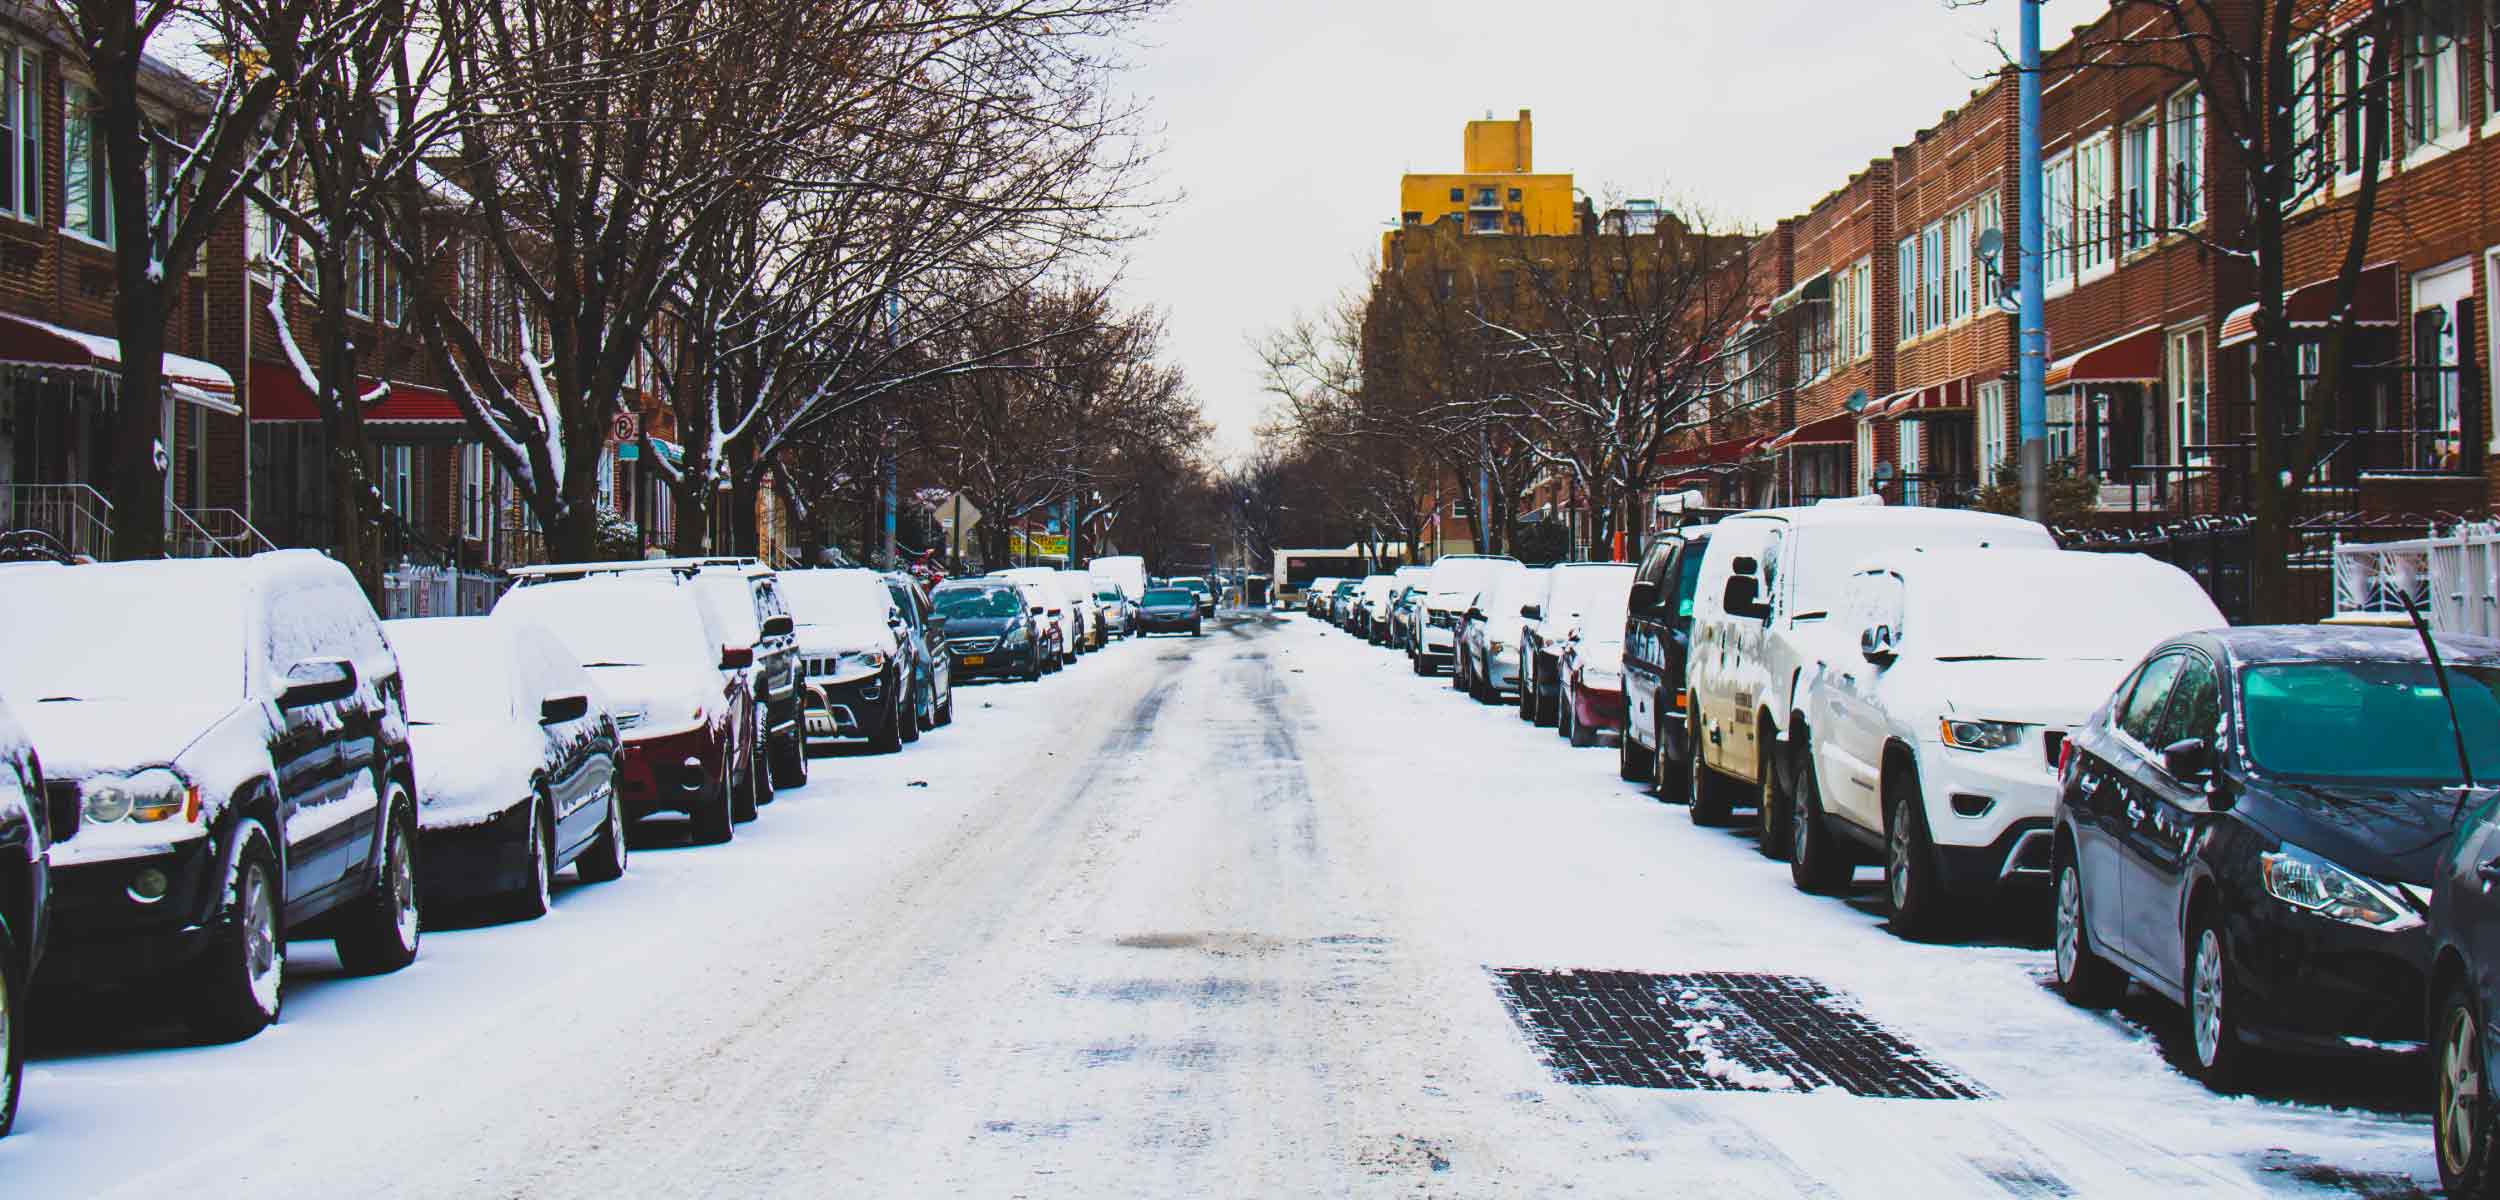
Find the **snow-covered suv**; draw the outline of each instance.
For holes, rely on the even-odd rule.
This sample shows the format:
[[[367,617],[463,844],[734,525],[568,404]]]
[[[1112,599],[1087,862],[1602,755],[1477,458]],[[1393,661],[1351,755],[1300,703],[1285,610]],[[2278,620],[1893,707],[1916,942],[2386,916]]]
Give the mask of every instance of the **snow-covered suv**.
[[[1507,564],[1518,565],[1519,560],[1507,555],[1449,554],[1435,560],[1422,586],[1424,590],[1414,642],[1409,648],[1411,666],[1416,675],[1428,674],[1445,661],[1454,664],[1457,628],[1464,613]]]
[[[1989,898],[2011,878],[2047,879],[2063,742],[2151,647],[2179,634],[2227,623],[2204,592],[2186,572],[2143,556],[2023,549],[1936,548],[1888,551],[1865,561],[1842,585],[1831,625],[1854,644],[1838,658],[1810,665],[1792,740],[1801,742],[1790,844],[1792,878],[1803,891],[1830,892],[1845,887],[1856,860],[1881,856],[1896,933],[1915,938],[1933,932],[1957,904]]]
[[[51,847],[53,960],[46,970],[90,983],[147,979],[203,1038],[235,1041],[279,1017],[286,939],[335,937],[341,961],[354,972],[394,971],[416,957],[419,939],[414,851],[417,815],[399,668],[369,601],[345,567],[313,551],[286,550],[245,558],[12,567],[0,575],[0,611],[49,614],[46,620],[0,621],[0,684],[43,758],[47,791],[76,795],[78,826]]]
[[[1831,619],[1842,585],[1869,554],[1910,546],[2055,547],[2046,527],[2013,517],[1924,507],[1887,508],[1871,498],[1738,513],[1717,524],[1700,568],[1687,666],[1689,733],[1697,752],[1688,756],[1690,817],[1698,824],[1719,824],[1743,798],[1760,813],[1764,854],[1777,856],[1785,846],[1785,801],[1797,761],[1795,744],[1782,744],[1799,715],[1804,668],[1854,652],[1857,634]]]
[[[1559,720],[1560,686],[1559,659],[1563,645],[1576,629],[1584,612],[1601,597],[1620,597],[1629,589],[1637,564],[1609,562],[1570,562],[1556,564],[1544,575],[1544,589],[1523,607],[1519,648],[1519,714],[1522,720],[1553,727]]]

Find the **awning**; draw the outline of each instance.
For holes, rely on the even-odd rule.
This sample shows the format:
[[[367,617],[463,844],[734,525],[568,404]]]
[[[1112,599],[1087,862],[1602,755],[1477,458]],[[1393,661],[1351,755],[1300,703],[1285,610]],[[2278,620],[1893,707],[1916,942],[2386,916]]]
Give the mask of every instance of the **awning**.
[[[2162,327],[2157,324],[2143,327],[2053,362],[2048,368],[2044,385],[2047,391],[2078,384],[2103,383],[2147,383],[2160,381]]]
[[[1857,415],[1846,412],[1808,422],[1770,439],[1766,448],[1775,453],[1794,448],[1812,446],[1851,445],[1856,441]]]
[[[1739,461],[1748,456],[1761,444],[1770,439],[1763,437],[1745,437],[1669,452],[1660,456],[1658,465],[1668,468],[1680,468],[1723,465]]]
[[[359,393],[370,394],[378,385],[386,390],[386,396],[365,408],[363,418],[367,423],[404,423],[427,424],[460,423],[466,421],[456,402],[440,389],[397,381],[377,381],[370,377],[359,377]],[[313,397],[291,365],[259,361],[250,365],[254,422],[309,422],[321,419]]]
[[[2391,328],[2399,323],[2399,274],[2396,263],[2388,262],[2366,267],[2357,281],[2353,310],[2355,326]],[[2292,289],[2285,297],[2284,312],[2287,324],[2294,329],[2321,329],[2331,326],[2337,281],[2329,278]],[[2234,310],[2224,321],[2216,345],[2225,348],[2255,340],[2255,319],[2259,307],[2253,302]]]
[[[1830,291],[1831,278],[1829,270],[1816,274],[1771,301],[1770,312],[1773,316],[1781,315],[1800,303],[1812,300],[1827,299]]]
[[[1973,406],[1968,378],[1958,378],[1899,393],[1885,408],[1884,419],[1912,418],[1968,410]]]
[[[0,363],[26,366],[89,370],[119,376],[122,364],[121,348],[116,338],[88,333],[15,314],[0,314]],[[178,399],[229,414],[240,414],[235,385],[230,375],[216,364],[168,352],[162,358],[162,370],[169,393]]]

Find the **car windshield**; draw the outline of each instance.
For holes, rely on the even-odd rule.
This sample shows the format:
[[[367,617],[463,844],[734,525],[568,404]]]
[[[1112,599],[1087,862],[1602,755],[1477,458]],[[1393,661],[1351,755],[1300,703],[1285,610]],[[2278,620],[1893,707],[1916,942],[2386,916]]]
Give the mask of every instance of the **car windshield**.
[[[685,591],[670,583],[594,578],[516,588],[498,603],[494,613],[533,620],[559,639],[576,660],[586,666],[717,666],[718,650],[709,646],[705,625]]]
[[[506,720],[514,716],[514,652],[508,637],[490,625],[488,617],[387,622],[384,629],[401,666],[407,717],[413,722],[431,724],[457,721]]]
[[[1575,613],[1587,613],[1592,607],[1615,595],[1626,594],[1637,569],[1633,564],[1600,564],[1560,567],[1553,570],[1548,617],[1566,616]]]
[[[1457,594],[1463,597],[1479,594],[1505,566],[1517,565],[1511,560],[1492,558],[1454,558],[1441,560],[1432,567],[1429,587],[1433,594]]]
[[[131,700],[234,703],[246,693],[245,587],[208,585],[206,580],[149,563],[143,570],[113,567],[25,568],[0,575],[0,607],[13,614],[49,614],[50,620],[16,616],[0,621],[0,679],[6,679],[12,700],[22,705],[53,700]]]
[[[696,576],[690,583],[712,624],[728,643],[751,646],[760,639],[760,624],[751,587],[744,577],[718,573],[704,573]]]
[[[1905,633],[1921,655],[1937,658],[2134,661],[2153,645],[2184,631],[2223,624],[2208,598],[2189,576],[2177,571],[2111,573],[2114,565],[2098,561],[2100,556],[2026,555],[2022,569],[1987,575],[1956,574],[1945,586],[1924,586]]]
[[[2249,753],[2260,768],[2282,774],[2351,779],[2459,782],[2455,728],[2433,671],[2424,663],[2368,661],[2267,664],[2246,667],[2240,678]],[[2500,667],[2450,666],[2447,673],[2474,774],[2479,780],[2500,772]]]
[[[1024,608],[1020,593],[1011,588],[999,587],[940,588],[933,596],[934,611],[950,620],[969,619],[1011,618],[1020,614]]]
[[[1184,578],[1173,581],[1175,586],[1187,589],[1196,593],[1206,593],[1211,591],[1210,585],[1204,579],[1194,578]]]
[[[1123,599],[1120,593],[1114,588],[1104,587],[1096,590],[1094,597],[1098,603],[1118,603]]]
[[[1534,600],[1544,581],[1541,573],[1523,567],[1504,573],[1494,581],[1481,605],[1488,617],[1515,623],[1521,619],[1521,608]]]
[[[1194,605],[1196,601],[1195,593],[1183,588],[1148,589],[1143,598],[1142,605],[1148,607]]]
[[[893,602],[883,579],[874,572],[863,570],[794,571],[779,576],[781,592],[795,624],[823,626],[841,624],[882,623]]]

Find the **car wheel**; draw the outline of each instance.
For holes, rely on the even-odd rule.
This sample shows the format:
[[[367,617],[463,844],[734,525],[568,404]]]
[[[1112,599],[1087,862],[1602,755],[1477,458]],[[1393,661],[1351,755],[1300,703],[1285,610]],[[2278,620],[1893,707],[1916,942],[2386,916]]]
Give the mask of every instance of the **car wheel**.
[[[1760,771],[1757,786],[1757,850],[1763,857],[1778,860],[1786,859],[1790,852],[1790,828],[1793,804],[1782,801],[1777,792],[1776,775],[1769,762],[1765,760]]]
[[[196,970],[196,1006],[187,1016],[191,1032],[206,1042],[233,1042],[252,1036],[279,1018],[286,956],[280,903],[284,879],[265,827],[255,820],[238,826],[239,845],[228,881],[224,923]]]
[[[1203,628],[1202,623],[1193,623],[1191,630],[1191,636],[1194,638],[1203,636]]]
[[[2084,885],[2079,864],[2061,854],[2055,890],[2054,962],[2059,993],[2073,1006],[2100,1010],[2115,1004],[2123,992],[2124,976],[2091,948],[2086,926]]]
[[[1829,895],[1846,889],[1853,869],[1826,823],[1813,762],[1810,756],[1800,765],[1789,832],[1791,884],[1809,894]]]
[[[1945,931],[1945,898],[1940,894],[1934,844],[1927,824],[1921,791],[1914,781],[1905,780],[1892,789],[1897,793],[1890,806],[1885,875],[1893,932],[1913,940],[1930,940]]]
[[[350,916],[335,942],[341,963],[350,973],[364,975],[389,973],[403,968],[417,956],[421,940],[413,820],[405,792],[394,783],[384,791],[385,817],[381,877],[372,895],[363,904],[363,910]]]
[[[1726,784],[1702,759],[1697,745],[1689,763],[1688,814],[1693,824],[1706,827],[1722,825],[1730,818],[1731,806],[1725,793]]]
[[[758,814],[756,769],[753,752],[749,751],[747,769],[743,772],[731,772],[731,818],[734,823],[746,823],[755,820]]]
[[[748,811],[744,819],[754,820],[754,810],[772,801],[775,794],[770,781],[770,752],[762,709],[760,703],[750,707],[751,720],[744,806]]]
[[[1692,779],[1670,755],[1664,714],[1659,718],[1650,769],[1656,796],[1662,803],[1688,803]]]
[[[893,702],[870,740],[872,750],[878,754],[899,753],[903,742],[902,725],[912,715],[901,689],[901,684],[896,682]]]
[[[1522,722],[1534,724],[1536,717],[1535,693],[1536,683],[1532,652],[1523,646],[1520,652],[1520,662],[1517,680],[1519,690],[1517,714]]]
[[[621,801],[611,793],[607,816],[600,834],[575,862],[580,879],[586,883],[610,882],[623,876],[628,869],[629,851],[625,816]]]
[[[1431,671],[1426,657],[1419,653],[1410,658],[1410,667],[1413,674],[1419,677],[1431,675]]]
[[[920,685],[915,680],[907,697],[896,715],[898,739],[905,744],[916,743],[927,726],[921,703]]]
[[[720,780],[711,790],[699,811],[692,813],[692,843],[706,845],[727,843],[734,837],[735,815],[732,782],[725,770]]]
[[[0,922],[0,1136],[5,1136],[12,1127],[22,1088],[24,1044],[23,1024],[20,1015],[24,983],[17,970],[19,955],[15,940],[5,924]]]
[[[529,803],[525,845],[528,852],[528,877],[519,888],[507,895],[503,906],[507,920],[520,921],[533,920],[545,915],[552,906],[552,880],[555,853],[552,844],[552,820],[546,815],[544,799],[534,797]]]
[[[2188,946],[2188,1012],[2195,1071],[2202,1082],[2215,1091],[2231,1091],[2245,1072],[2252,1052],[2239,1041],[2236,1009],[2239,993],[2220,920],[2210,908],[2197,921]]]
[[[1596,735],[1577,715],[1575,697],[1567,684],[1560,688],[1558,698],[1559,722],[1568,721],[1566,734],[1569,744],[1576,748],[1587,748],[1596,745]]]
[[[954,717],[952,683],[951,678],[945,699],[937,705],[934,715],[934,725],[943,727],[952,724]]]
[[[1472,687],[1466,669],[1467,660],[1462,653],[1454,657],[1450,680],[1451,688],[1455,691],[1466,692]]]
[[[2435,1064],[2437,1073],[2433,1122],[2442,1185],[2446,1196],[2481,1200],[2500,1192],[2500,1177],[2492,1169],[2494,1122],[2489,1083],[2484,1067],[2483,1036],[2470,980],[2452,982],[2439,1007]]]
[[[809,778],[809,761],[806,751],[806,738],[802,724],[786,736],[769,741],[768,754],[770,774],[773,785],[777,788],[788,789],[805,787]]]
[[[1645,782],[1652,778],[1652,765],[1651,752],[1641,747],[1635,739],[1631,737],[1629,715],[1627,711],[1625,724],[1618,734],[1618,773],[1621,780],[1628,782]]]
[[[1028,656],[1028,662],[1022,677],[1028,682],[1034,682],[1040,679],[1042,672],[1042,666],[1040,652],[1036,650]]]

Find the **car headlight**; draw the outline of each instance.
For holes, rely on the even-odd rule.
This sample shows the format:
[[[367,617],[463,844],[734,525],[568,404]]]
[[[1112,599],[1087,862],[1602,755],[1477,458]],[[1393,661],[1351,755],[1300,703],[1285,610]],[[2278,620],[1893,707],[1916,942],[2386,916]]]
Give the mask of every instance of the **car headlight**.
[[[1988,720],[1964,720],[1947,717],[1940,720],[1941,738],[1945,745],[1966,750],[1985,751],[2008,748],[2020,744],[2025,726],[2019,723]]]
[[[844,670],[871,671],[880,670],[885,665],[887,656],[881,651],[865,651],[845,652],[839,656],[839,665]]]
[[[1012,649],[1020,647],[1029,640],[1029,631],[1027,627],[1019,625],[1011,629],[1001,641],[1001,647],[1005,649]]]
[[[2286,904],[2336,921],[2389,932],[2410,928],[2424,923],[2418,913],[2380,886],[2295,845],[2288,844],[2260,855],[2261,875],[2267,892]]]
[[[137,823],[158,823],[179,815],[195,820],[198,811],[197,790],[170,768],[146,769],[129,775],[103,775],[91,777],[80,785],[83,823],[108,824],[126,821]]]

